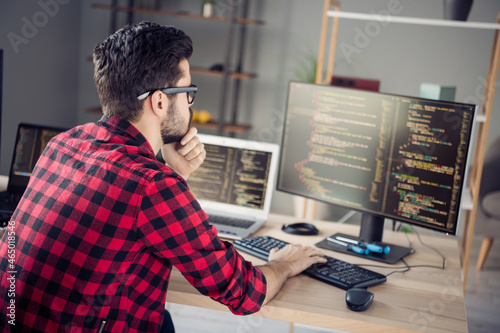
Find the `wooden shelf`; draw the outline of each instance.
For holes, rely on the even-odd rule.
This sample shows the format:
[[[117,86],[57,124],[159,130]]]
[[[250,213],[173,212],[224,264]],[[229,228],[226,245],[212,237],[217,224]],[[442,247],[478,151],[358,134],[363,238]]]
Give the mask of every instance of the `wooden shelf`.
[[[420,25],[441,26],[446,27],[469,28],[479,29],[496,30],[500,29],[500,24],[496,23],[462,21],[452,20],[430,19],[424,18],[408,17],[388,15],[376,15],[363,13],[345,12],[331,10],[326,13],[330,17],[363,20],[383,22],[386,24],[393,23],[413,24]]]
[[[235,133],[244,133],[251,129],[251,125],[247,124],[224,123],[224,131]],[[200,123],[196,122],[192,122],[192,126],[202,129],[213,130],[215,131],[218,130],[218,123],[216,122]],[[85,112],[91,114],[102,114],[102,110],[100,106],[91,107],[86,109]]]
[[[244,133],[251,129],[251,125],[247,124],[246,124],[225,123],[223,129],[224,127],[224,131],[234,133]],[[218,130],[218,123],[216,122],[201,123],[193,122],[191,126],[196,127],[202,129],[214,130],[214,131]]]
[[[192,66],[190,69],[191,74],[205,75],[210,76],[222,77],[225,73],[223,71],[213,70],[201,67]],[[230,72],[228,77],[235,79],[253,79],[259,76],[255,73],[235,72]],[[93,57],[91,56],[87,56],[86,59],[87,62],[93,62]]]
[[[191,67],[191,74],[196,74],[214,76],[218,76],[222,77],[224,75],[223,71],[212,70],[200,67]],[[257,74],[253,73],[247,73],[229,72],[229,77],[237,79],[252,79],[257,77]]]
[[[213,70],[201,67],[192,66],[190,69],[191,74],[205,75],[210,76],[221,77],[225,74],[224,73],[223,71]],[[259,76],[255,73],[234,72],[230,72],[228,77],[235,79],[253,79]],[[86,59],[87,62],[93,62],[93,57],[91,56],[87,56]]]
[[[159,10],[146,8],[142,8],[126,7],[119,6],[115,8],[117,11],[134,13],[138,13],[159,15],[193,19],[198,19],[212,21],[227,22],[231,18],[220,16],[214,16],[206,17],[200,14],[195,14],[187,12],[181,11],[176,12],[172,11]],[[235,21],[236,23],[245,24],[251,24],[260,25],[264,24],[264,21],[260,20],[241,18],[236,18]],[[95,3],[91,3],[91,8],[104,9],[109,10],[113,9],[111,5]]]

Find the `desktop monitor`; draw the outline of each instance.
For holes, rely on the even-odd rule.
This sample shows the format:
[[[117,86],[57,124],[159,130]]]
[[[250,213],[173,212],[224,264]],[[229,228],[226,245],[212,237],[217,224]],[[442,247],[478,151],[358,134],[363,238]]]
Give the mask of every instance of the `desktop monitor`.
[[[337,235],[348,244],[378,244],[385,249],[388,245],[391,252],[379,254],[373,252],[360,254],[350,251],[350,247],[336,244],[332,249],[385,262],[393,263],[412,252],[409,248],[382,243],[384,218],[391,219],[437,230],[445,233],[456,234],[475,109],[475,105],[441,101],[307,83],[291,82],[289,86],[277,185],[278,190],[350,209],[362,213],[360,235]]]

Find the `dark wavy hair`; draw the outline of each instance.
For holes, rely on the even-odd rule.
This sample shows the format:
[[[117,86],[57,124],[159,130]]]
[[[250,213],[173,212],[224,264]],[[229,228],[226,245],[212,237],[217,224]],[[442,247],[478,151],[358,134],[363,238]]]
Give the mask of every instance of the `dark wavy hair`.
[[[124,27],[108,37],[101,43],[95,46],[93,51],[94,73],[94,80],[104,114],[110,116],[119,117],[125,120],[136,121],[141,115],[143,101],[136,100],[138,95],[150,90],[175,86],[182,74],[179,67],[180,61],[191,57],[193,51],[192,40],[182,31],[172,26],[164,26],[149,22],[142,22],[137,24]]]

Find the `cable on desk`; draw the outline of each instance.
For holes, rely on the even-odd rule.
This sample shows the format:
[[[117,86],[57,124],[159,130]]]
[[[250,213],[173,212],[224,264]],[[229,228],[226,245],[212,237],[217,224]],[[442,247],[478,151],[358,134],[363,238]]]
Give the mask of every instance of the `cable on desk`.
[[[430,249],[437,253],[442,259],[442,265],[438,266],[434,265],[409,265],[402,257],[401,261],[406,265],[401,267],[396,267],[396,269],[384,276],[387,277],[394,273],[404,273],[408,271],[412,268],[417,268],[421,267],[430,268],[445,269],[446,259],[442,253],[437,249],[429,245],[424,243],[421,238],[419,233],[411,226],[407,225],[416,235],[421,245]],[[359,266],[381,268],[395,268],[390,266],[374,265],[370,264],[356,264]],[[408,241],[409,246],[408,246],[411,250],[409,254],[416,253],[412,246],[412,243],[408,236],[406,232],[404,234]],[[403,224],[401,224],[397,229],[398,232]]]

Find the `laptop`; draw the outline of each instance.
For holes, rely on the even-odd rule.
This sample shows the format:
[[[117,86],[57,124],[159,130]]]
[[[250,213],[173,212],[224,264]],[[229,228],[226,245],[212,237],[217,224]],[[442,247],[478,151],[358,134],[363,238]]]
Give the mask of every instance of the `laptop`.
[[[66,130],[61,128],[23,123],[20,123],[18,126],[8,182],[6,191],[0,192],[0,213],[7,214],[12,214],[16,208],[27,186],[35,165],[49,141],[58,134]]]
[[[219,237],[230,239],[239,239],[248,237],[259,229],[268,219],[271,203],[278,161],[279,146],[275,144],[203,134],[197,134],[204,145],[207,153],[204,163],[190,175],[187,181],[190,189],[209,217],[209,223],[216,227]]]

